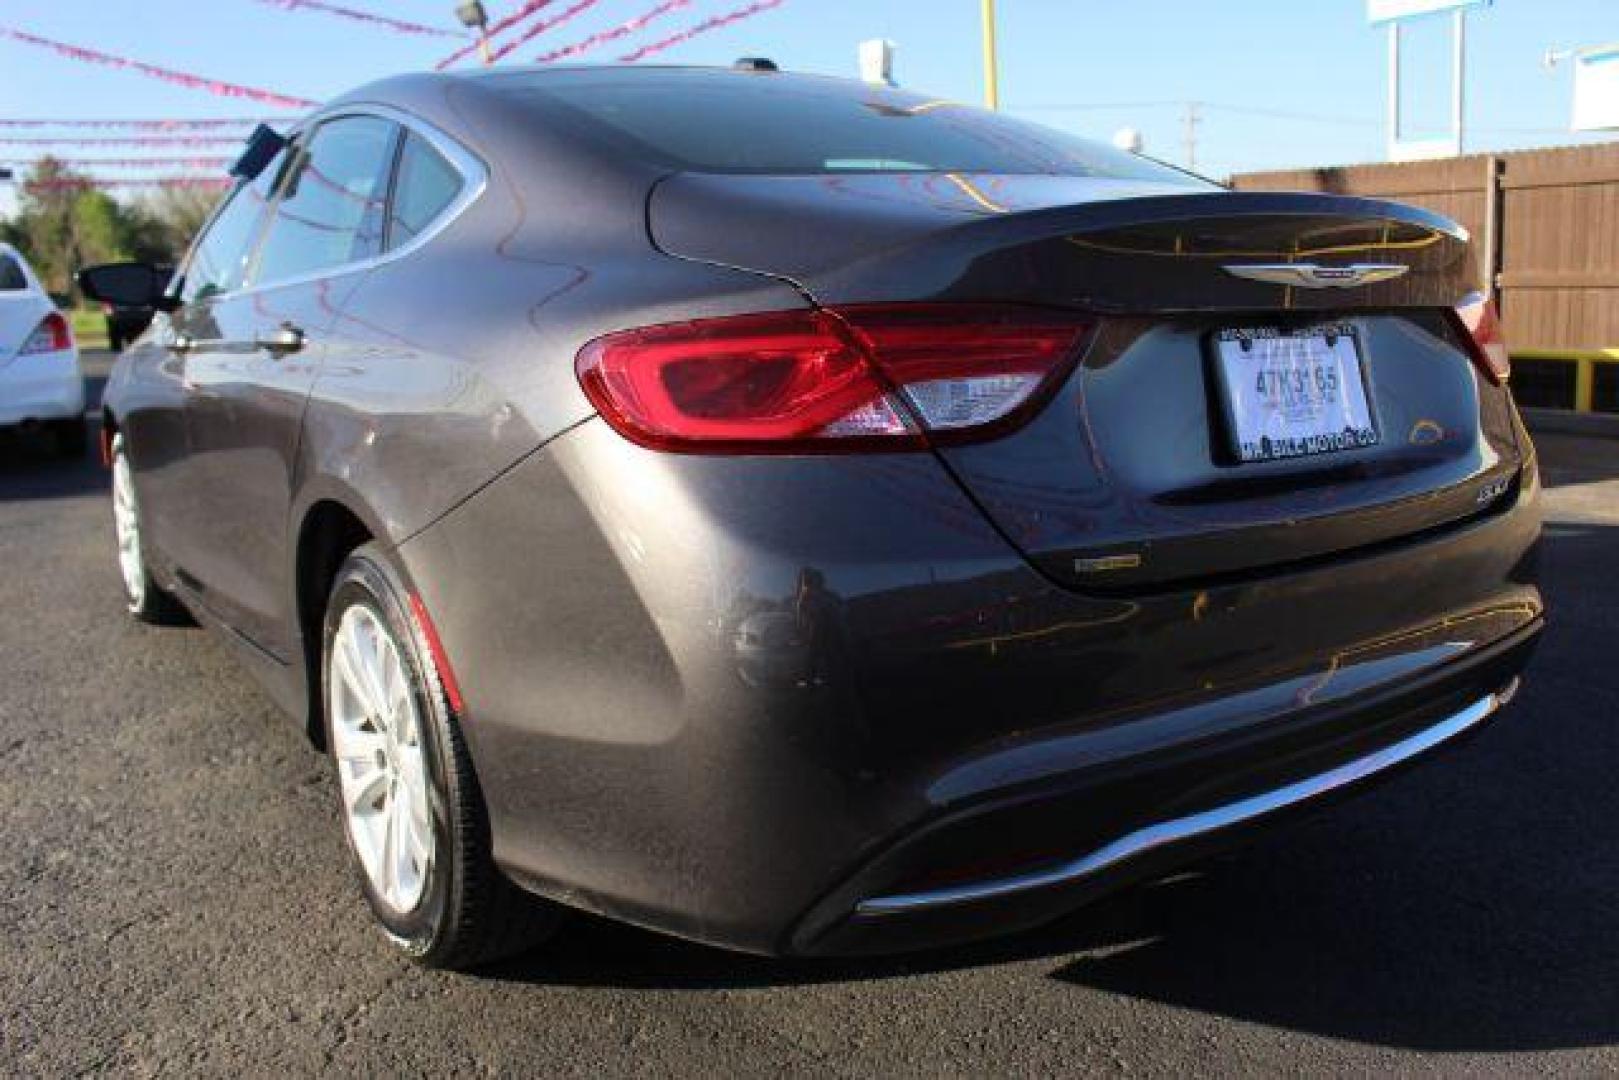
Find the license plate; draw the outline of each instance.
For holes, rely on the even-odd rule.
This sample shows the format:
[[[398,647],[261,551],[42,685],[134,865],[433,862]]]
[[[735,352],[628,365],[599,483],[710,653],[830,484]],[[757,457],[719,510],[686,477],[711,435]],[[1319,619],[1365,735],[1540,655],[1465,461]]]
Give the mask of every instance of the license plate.
[[[1234,451],[1241,462],[1260,462],[1337,452],[1376,445],[1379,435],[1370,405],[1358,342],[1350,327],[1316,326],[1297,330],[1270,328],[1227,329],[1215,335],[1218,364]]]

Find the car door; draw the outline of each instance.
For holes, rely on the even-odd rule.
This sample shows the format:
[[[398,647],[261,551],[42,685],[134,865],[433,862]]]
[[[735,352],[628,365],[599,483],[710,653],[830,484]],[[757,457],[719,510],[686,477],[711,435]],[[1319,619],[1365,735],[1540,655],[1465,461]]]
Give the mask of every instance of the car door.
[[[392,121],[369,115],[347,115],[325,120],[294,143],[282,167],[263,234],[248,267],[243,288],[208,305],[206,325],[199,325],[186,364],[185,422],[191,462],[186,479],[196,512],[188,516],[194,561],[187,569],[208,608],[280,662],[290,661],[296,637],[290,599],[289,516],[303,413],[329,344],[328,335],[345,298],[381,250],[388,183],[400,130]]]
[[[254,180],[240,185],[224,200],[193,243],[172,290],[177,290],[178,310],[157,316],[152,331],[127,351],[115,376],[119,381],[120,419],[136,474],[150,555],[189,584],[193,567],[204,558],[196,544],[195,524],[209,514],[187,477],[193,465],[185,423],[190,360],[197,344],[221,338],[215,312],[240,289],[251,253],[265,218],[277,168],[274,164]]]

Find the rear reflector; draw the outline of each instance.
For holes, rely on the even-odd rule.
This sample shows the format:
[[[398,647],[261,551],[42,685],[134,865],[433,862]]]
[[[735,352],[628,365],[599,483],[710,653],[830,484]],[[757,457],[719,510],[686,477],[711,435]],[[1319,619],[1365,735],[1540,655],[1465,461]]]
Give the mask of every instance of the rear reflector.
[[[908,449],[988,437],[1023,419],[1066,371],[1088,326],[1065,315],[1018,307],[981,305],[883,305],[824,311],[795,311],[672,324],[608,335],[585,346],[576,368],[583,388],[606,421],[628,439],[655,449],[686,452],[820,453],[874,449]]]
[[[412,592],[408,597],[412,615],[428,648],[438,681],[453,714],[459,719],[465,715],[464,702],[458,681],[450,664],[448,656],[436,628],[419,596]]]
[[[50,352],[64,351],[73,348],[73,341],[68,322],[60,313],[52,312],[46,316],[21,347],[18,355],[29,355]]]
[[[1476,294],[1456,307],[1456,312],[1467,331],[1473,347],[1473,358],[1484,374],[1497,384],[1503,384],[1509,379],[1511,370],[1509,353],[1494,303],[1480,294]]]

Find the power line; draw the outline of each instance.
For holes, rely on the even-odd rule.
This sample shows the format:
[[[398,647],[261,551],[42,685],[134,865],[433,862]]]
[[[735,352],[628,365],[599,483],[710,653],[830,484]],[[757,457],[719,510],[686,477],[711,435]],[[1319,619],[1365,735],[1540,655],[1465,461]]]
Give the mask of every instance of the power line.
[[[1171,109],[1184,110],[1192,108],[1294,121],[1349,126],[1380,127],[1382,122],[1371,118],[1293,111],[1202,100],[1192,101],[1183,99],[1129,102],[1087,103],[1039,103],[1014,106],[1015,111],[1099,111],[1157,109]]]

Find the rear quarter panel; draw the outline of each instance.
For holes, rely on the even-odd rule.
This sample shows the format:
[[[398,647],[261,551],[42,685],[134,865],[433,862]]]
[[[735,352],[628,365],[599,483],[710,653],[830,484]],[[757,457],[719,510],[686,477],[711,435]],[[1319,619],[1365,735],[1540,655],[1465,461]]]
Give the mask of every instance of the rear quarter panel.
[[[740,312],[800,307],[807,302],[796,289],[767,277],[672,259],[653,250],[647,235],[644,205],[655,178],[643,167],[592,157],[531,114],[473,84],[406,78],[390,82],[389,103],[435,126],[485,163],[486,189],[449,227],[413,253],[375,267],[340,311],[332,334],[334,349],[316,386],[306,418],[303,492],[294,513],[337,490],[365,501],[360,515],[379,524],[383,538],[396,542],[416,532],[515,462],[593,413],[575,378],[573,361],[581,345],[601,333],[636,325]]]

